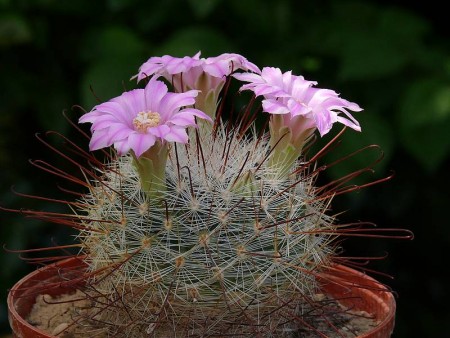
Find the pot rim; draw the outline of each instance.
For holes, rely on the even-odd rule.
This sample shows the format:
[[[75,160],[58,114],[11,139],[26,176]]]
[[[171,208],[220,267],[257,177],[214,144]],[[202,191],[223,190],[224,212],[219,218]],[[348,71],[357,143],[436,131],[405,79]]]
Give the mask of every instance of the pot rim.
[[[348,266],[336,264],[329,268],[329,272],[321,273],[319,279],[321,283],[319,289],[327,293],[336,295],[336,292],[329,292],[326,290],[332,290],[341,289],[340,294],[345,295],[345,293],[357,291],[360,297],[367,296],[371,297],[378,308],[377,313],[382,312],[378,325],[372,329],[357,336],[358,338],[381,337],[386,337],[381,335],[376,335],[379,331],[392,333],[395,323],[396,302],[393,294],[388,288],[372,277]],[[55,337],[48,333],[39,329],[31,324],[17,311],[16,306],[18,297],[35,297],[39,292],[39,288],[33,288],[32,286],[36,281],[49,280],[55,271],[60,271],[64,268],[70,268],[74,271],[78,271],[78,283],[68,283],[65,286],[58,275],[58,282],[55,284],[55,294],[60,294],[64,292],[56,292],[59,290],[75,290],[80,281],[85,279],[79,277],[79,270],[86,265],[82,256],[73,256],[47,265],[39,268],[23,277],[9,290],[7,298],[8,314],[9,323],[14,334],[24,333],[16,337],[30,337],[30,333],[34,338],[46,338]],[[48,291],[48,284],[46,284],[46,291]],[[44,274],[47,279],[40,276]],[[350,281],[349,276],[353,276]],[[364,284],[360,282],[364,280]],[[337,296],[337,300],[341,301]],[[376,313],[372,310],[372,314]]]

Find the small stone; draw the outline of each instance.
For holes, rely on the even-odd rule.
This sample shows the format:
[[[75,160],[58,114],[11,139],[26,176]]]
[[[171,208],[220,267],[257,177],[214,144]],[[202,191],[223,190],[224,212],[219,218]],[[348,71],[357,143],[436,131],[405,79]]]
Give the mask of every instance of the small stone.
[[[63,333],[67,333],[66,329],[70,326],[69,325],[68,323],[62,323],[57,326],[56,326],[52,332],[52,335],[56,336],[57,335],[61,335]]]
[[[315,293],[314,300],[320,302],[325,300],[326,298],[325,294],[321,293],[317,293],[316,295]]]

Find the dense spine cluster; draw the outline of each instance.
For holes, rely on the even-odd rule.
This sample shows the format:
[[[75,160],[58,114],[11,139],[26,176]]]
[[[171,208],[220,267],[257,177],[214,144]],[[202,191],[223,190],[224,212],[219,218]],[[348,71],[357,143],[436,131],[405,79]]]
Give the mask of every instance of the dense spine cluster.
[[[326,215],[326,201],[315,198],[314,175],[309,175],[306,167],[287,177],[278,177],[276,172],[267,165],[266,159],[270,149],[261,139],[253,136],[229,137],[230,131],[221,124],[216,133],[198,136],[191,144],[171,147],[166,169],[166,189],[158,200],[150,200],[142,190],[131,156],[123,156],[111,161],[98,182],[92,182],[91,192],[84,197],[81,219],[85,219],[84,229],[79,236],[93,276],[95,288],[116,304],[105,311],[113,313],[122,308],[127,314],[126,321],[134,323],[129,330],[156,330],[158,323],[171,323],[174,330],[184,327],[194,335],[215,334],[223,331],[232,333],[281,332],[290,325],[295,312],[301,311],[297,304],[300,298],[312,299],[316,286],[315,276],[322,267],[328,264],[333,251],[330,243],[334,227],[332,218]],[[288,311],[291,318],[284,318],[281,313]]]

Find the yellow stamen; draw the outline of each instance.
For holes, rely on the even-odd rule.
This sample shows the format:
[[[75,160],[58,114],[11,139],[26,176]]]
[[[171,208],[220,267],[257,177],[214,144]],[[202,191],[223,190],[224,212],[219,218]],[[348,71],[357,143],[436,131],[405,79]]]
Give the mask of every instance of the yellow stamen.
[[[161,118],[159,113],[155,112],[147,111],[149,112],[139,112],[136,118],[134,118],[133,123],[133,124],[137,131],[144,133],[146,132],[148,128],[155,127],[159,125],[160,124],[160,120]]]

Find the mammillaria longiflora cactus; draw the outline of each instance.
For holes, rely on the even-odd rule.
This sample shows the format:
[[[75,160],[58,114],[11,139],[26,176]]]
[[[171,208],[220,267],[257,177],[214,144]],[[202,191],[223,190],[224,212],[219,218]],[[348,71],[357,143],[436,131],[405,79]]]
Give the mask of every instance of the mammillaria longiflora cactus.
[[[113,146],[117,154],[98,170],[95,180],[90,180],[90,192],[82,198],[79,210],[79,237],[91,277],[90,283],[103,296],[97,305],[111,335],[200,336],[218,335],[245,336],[283,336],[296,327],[293,318],[313,300],[317,285],[316,276],[334,257],[335,220],[327,212],[331,194],[325,194],[314,185],[318,171],[303,153],[304,146],[317,129],[324,136],[336,121],[359,131],[359,124],[348,111],[361,111],[358,105],[342,99],[333,91],[314,87],[315,83],[276,68],[259,68],[238,54],[224,54],[217,57],[201,58],[199,53],[192,57],[153,57],[143,64],[136,76],[145,88],[132,90],[97,106],[80,118],[80,123],[92,122],[91,151]],[[243,81],[240,91],[249,90],[262,99],[262,112],[253,113],[248,106],[243,108],[242,116],[234,124],[223,118],[224,87],[231,81]],[[255,126],[253,114],[265,114],[269,119],[269,133],[260,132]]]
[[[332,148],[347,127],[360,132],[360,125],[349,112],[362,111],[359,106],[342,98],[333,90],[316,88],[317,83],[273,67],[259,68],[239,54],[223,54],[216,57],[201,58],[199,53],[191,57],[153,57],[143,64],[136,75],[139,87],[98,105],[81,116],[79,123],[91,123],[91,136],[72,122],[79,131],[89,139],[89,153],[77,144],[63,137],[71,150],[71,156],[37,137],[76,167],[81,174],[80,178],[43,161],[32,162],[46,171],[87,188],[83,195],[70,189],[62,189],[79,197],[76,201],[52,200],[71,207],[71,213],[19,210],[26,215],[68,226],[77,230],[77,243],[54,247],[60,249],[81,248],[75,255],[83,268],[79,272],[57,270],[61,280],[44,284],[44,289],[62,285],[78,288],[91,304],[90,311],[77,313],[70,327],[88,327],[88,331],[108,337],[289,337],[306,328],[322,337],[321,329],[308,322],[307,317],[321,317],[332,332],[338,330],[328,321],[320,287],[324,279],[333,284],[334,263],[352,261],[339,255],[341,236],[376,236],[387,237],[385,233],[396,229],[376,229],[363,222],[340,224],[330,210],[331,201],[335,196],[383,181],[390,177],[357,186],[349,183],[354,178],[369,171],[377,161],[331,182],[318,184],[318,175],[327,168],[358,154],[360,150],[325,165],[318,162]],[[337,121],[346,127],[318,151],[311,151],[317,133],[324,137]],[[412,238],[408,234],[389,237]],[[60,259],[53,256],[42,261]],[[375,145],[362,149],[378,149]]]

